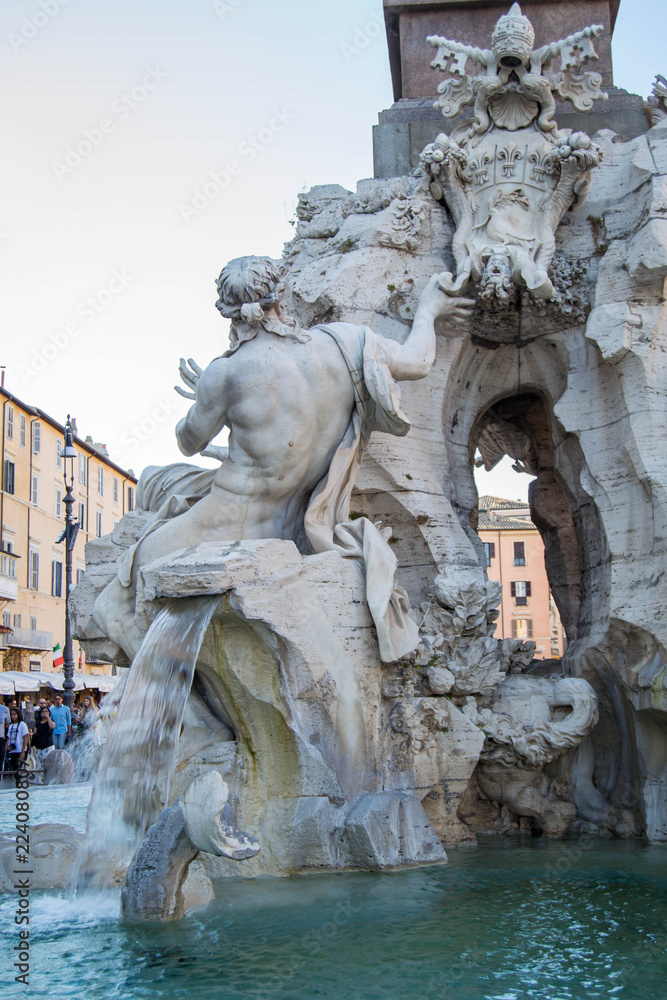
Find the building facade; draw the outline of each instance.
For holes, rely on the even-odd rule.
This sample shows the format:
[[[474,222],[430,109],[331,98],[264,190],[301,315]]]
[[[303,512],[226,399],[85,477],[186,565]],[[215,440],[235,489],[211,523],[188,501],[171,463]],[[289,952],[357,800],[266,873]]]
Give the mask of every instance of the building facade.
[[[536,643],[535,657],[540,659],[559,658],[563,655],[566,645],[562,624],[548,584],[542,538],[530,518],[530,511],[527,504],[484,495],[479,500],[478,533],[485,547],[488,579],[502,583],[501,607],[496,632],[497,638],[515,638]]]
[[[2,387],[0,393],[2,408],[2,478],[0,494],[0,611],[1,617],[0,658],[3,670],[53,672],[53,647],[64,647],[65,617],[65,544],[59,539],[64,527],[64,426],[37,407],[26,404]],[[103,445],[78,438],[74,421],[76,458],[74,466],[74,515],[80,525],[72,557],[73,585],[85,574],[85,543],[90,539],[109,533],[125,512],[134,508],[136,477],[111,461]],[[112,670],[110,663],[87,662],[77,642],[73,643],[76,669],[92,675],[109,675]]]

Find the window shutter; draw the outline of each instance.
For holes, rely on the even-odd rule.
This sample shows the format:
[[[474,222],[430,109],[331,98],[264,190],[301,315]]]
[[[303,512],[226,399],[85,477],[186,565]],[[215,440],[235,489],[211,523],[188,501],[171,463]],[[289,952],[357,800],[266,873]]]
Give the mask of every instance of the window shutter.
[[[533,634],[532,621],[531,619],[526,619],[527,638],[529,639],[532,638]]]
[[[517,638],[517,625],[516,620],[512,620],[512,638],[515,639]]]
[[[494,542],[490,542],[488,543],[489,547],[489,558],[491,559],[495,558],[495,544]]]
[[[514,581],[512,581],[511,584],[511,595],[512,597],[516,597],[516,585]]]
[[[531,585],[530,581],[526,581],[525,584],[526,592],[526,596],[529,597],[531,596]]]
[[[39,422],[35,422],[32,426],[33,438],[32,444],[33,444],[32,450],[34,455],[39,455],[41,448],[41,425]]]

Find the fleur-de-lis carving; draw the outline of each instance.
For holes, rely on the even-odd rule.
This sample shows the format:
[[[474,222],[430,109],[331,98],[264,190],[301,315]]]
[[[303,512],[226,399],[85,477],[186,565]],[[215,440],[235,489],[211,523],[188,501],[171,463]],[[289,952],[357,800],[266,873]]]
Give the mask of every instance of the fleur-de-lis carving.
[[[530,180],[540,183],[544,181],[546,175],[552,172],[551,162],[550,158],[551,154],[551,150],[547,150],[542,154],[538,151],[534,151],[529,155],[528,160],[533,166],[530,176]]]
[[[488,166],[492,163],[492,158],[486,153],[480,153],[480,155],[474,158],[469,161],[469,168],[473,174],[474,182],[479,185],[487,184],[488,180]]]
[[[507,178],[514,178],[518,162],[523,159],[523,155],[517,146],[514,142],[510,142],[506,147],[500,149],[498,153],[498,159],[502,164],[503,175]]]

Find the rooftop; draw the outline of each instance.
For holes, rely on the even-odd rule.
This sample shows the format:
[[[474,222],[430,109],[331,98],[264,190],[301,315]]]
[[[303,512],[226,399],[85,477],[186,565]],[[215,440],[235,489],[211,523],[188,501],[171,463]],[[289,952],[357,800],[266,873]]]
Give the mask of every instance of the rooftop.
[[[84,442],[79,436],[76,429],[76,421],[74,417],[71,422],[74,431],[73,438],[74,444],[80,448],[94,453],[108,465],[120,473],[126,478],[136,482],[136,478],[132,470],[126,470],[117,464],[109,457],[106,445],[94,442],[89,435]],[[23,401],[7,390],[4,386],[0,386],[0,396],[22,408],[29,413],[49,424],[64,435],[65,427],[59,422],[38,407]]]

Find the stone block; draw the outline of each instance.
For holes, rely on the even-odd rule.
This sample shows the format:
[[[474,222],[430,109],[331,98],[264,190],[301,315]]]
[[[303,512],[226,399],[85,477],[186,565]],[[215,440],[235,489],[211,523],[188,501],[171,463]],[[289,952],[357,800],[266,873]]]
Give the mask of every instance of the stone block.
[[[274,798],[269,803],[264,817],[262,842],[270,841],[273,856],[282,873],[312,869],[332,870],[341,867],[341,857],[340,840],[345,820],[345,809],[336,807],[324,796],[304,796],[296,799]]]
[[[348,863],[352,867],[372,870],[407,866],[447,860],[444,850],[419,800],[411,794],[398,792],[393,794],[370,794],[360,796],[353,804],[347,816],[343,836],[343,843]]]
[[[261,539],[231,542],[209,543],[192,546],[170,555],[147,566],[140,573],[143,585],[141,598],[145,601],[151,601],[159,598],[196,596],[222,594],[233,588],[254,583],[259,584],[281,571],[301,564],[301,557],[294,543],[290,541],[277,539]]]

